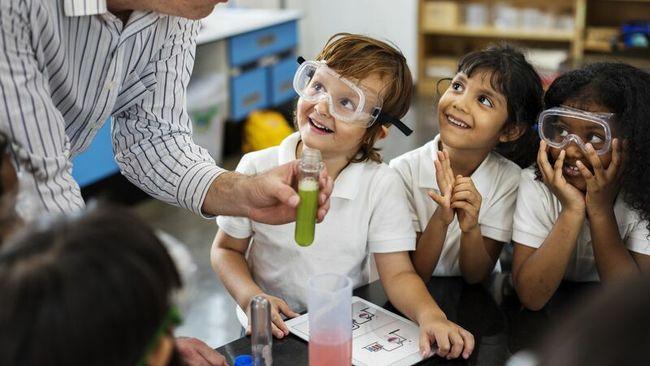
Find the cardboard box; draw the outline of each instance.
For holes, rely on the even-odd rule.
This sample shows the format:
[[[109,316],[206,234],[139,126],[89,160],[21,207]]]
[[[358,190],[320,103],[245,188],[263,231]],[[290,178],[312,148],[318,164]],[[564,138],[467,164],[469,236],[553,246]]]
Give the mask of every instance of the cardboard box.
[[[428,1],[423,4],[422,24],[422,28],[427,29],[452,29],[457,27],[460,23],[460,4],[455,1]]]

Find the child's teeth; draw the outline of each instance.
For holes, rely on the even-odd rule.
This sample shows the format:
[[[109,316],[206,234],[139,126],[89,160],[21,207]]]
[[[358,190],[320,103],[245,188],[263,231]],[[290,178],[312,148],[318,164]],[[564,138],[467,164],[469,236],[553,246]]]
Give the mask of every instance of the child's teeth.
[[[448,120],[453,124],[460,127],[465,128],[469,128],[469,126],[463,122],[455,119],[453,117],[449,116],[448,115]]]

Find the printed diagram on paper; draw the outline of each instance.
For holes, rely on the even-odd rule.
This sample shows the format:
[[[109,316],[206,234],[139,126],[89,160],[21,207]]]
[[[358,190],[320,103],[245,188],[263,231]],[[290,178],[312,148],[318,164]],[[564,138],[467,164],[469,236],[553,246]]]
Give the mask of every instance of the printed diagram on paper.
[[[353,364],[358,365],[409,365],[421,360],[419,353],[419,333],[418,326],[412,322],[383,309],[358,297],[354,297],[352,301],[352,326],[353,348]],[[303,339],[308,340],[309,329],[308,324],[308,315],[304,315],[298,318],[291,319],[287,324],[292,332]]]

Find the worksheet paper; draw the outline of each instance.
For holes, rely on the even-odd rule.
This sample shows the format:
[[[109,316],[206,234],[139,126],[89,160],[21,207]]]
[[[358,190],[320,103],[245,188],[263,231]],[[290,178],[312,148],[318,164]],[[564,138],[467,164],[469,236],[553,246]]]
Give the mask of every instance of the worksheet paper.
[[[357,366],[406,366],[414,364],[422,360],[419,350],[419,328],[415,323],[358,297],[352,297],[352,348],[353,364]],[[292,333],[308,342],[309,336],[309,322],[307,314],[285,321]]]

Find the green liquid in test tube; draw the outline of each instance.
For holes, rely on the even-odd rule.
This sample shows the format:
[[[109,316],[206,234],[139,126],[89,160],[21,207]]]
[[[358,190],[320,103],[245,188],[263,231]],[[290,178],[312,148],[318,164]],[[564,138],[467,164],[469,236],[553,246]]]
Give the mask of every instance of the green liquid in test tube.
[[[297,208],[295,228],[295,239],[299,246],[309,246],[314,242],[316,219],[318,204],[319,187],[318,180],[322,165],[320,151],[313,149],[306,148],[303,150],[300,165],[298,191],[300,198],[300,202]]]

